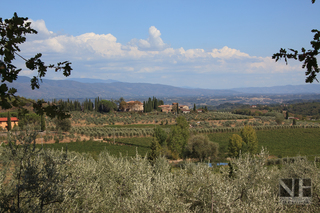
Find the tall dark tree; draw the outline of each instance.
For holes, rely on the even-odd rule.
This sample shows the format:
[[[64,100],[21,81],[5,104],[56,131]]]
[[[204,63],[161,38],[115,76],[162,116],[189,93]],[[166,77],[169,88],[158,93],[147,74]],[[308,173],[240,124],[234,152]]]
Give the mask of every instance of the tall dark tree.
[[[45,117],[44,115],[41,115],[41,131],[45,131],[46,130],[46,126]]]
[[[150,150],[148,153],[148,160],[152,163],[150,164],[154,164],[157,158],[160,156],[161,152],[161,147],[156,138],[154,136],[153,139],[151,143]]]
[[[146,113],[146,103],[147,102],[143,101],[143,112]]]
[[[151,100],[150,96],[146,102],[144,100],[143,104],[144,103],[143,107],[144,105],[144,112],[150,112],[154,110],[156,110],[159,108],[157,107],[164,104],[163,100],[160,100],[155,97],[154,96]]]
[[[12,128],[11,121],[11,116],[9,112],[8,111],[7,122],[7,126],[6,127],[9,132]]]

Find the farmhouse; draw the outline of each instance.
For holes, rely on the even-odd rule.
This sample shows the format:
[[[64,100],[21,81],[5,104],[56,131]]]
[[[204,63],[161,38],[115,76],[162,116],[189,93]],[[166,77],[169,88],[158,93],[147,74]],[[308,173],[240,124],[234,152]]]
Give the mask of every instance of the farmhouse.
[[[126,102],[127,104],[126,112],[127,111],[143,111],[143,103],[142,103],[139,101],[130,101]]]
[[[189,110],[189,107],[186,105],[179,105],[179,109],[182,110]]]
[[[6,129],[7,125],[7,119],[6,117],[4,118],[0,118],[0,126],[2,129]],[[18,120],[19,122],[18,118],[14,117],[11,117],[11,125],[12,129],[15,125],[18,125]]]
[[[171,112],[172,108],[172,105],[161,105],[157,107],[161,108],[162,113],[163,112],[167,112],[165,113]]]
[[[161,111],[164,112],[169,113],[167,112],[172,112],[173,109],[176,109],[177,104],[178,106],[180,111],[182,111],[184,113],[190,113],[189,107],[186,105],[180,105],[177,103],[172,103],[172,105],[161,105],[157,107],[161,108]]]
[[[299,120],[299,118],[293,117],[288,117],[288,119],[292,119]]]

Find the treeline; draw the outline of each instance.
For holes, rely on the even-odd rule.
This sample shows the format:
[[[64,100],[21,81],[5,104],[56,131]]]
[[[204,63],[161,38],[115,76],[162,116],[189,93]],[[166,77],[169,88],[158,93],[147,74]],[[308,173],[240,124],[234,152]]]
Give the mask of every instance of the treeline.
[[[260,111],[253,111],[249,109],[235,109],[237,110],[233,110],[232,113],[235,114],[245,115],[252,116],[263,116],[267,114]]]
[[[144,101],[143,104],[144,112],[150,112],[154,110],[156,110],[159,108],[157,107],[164,104],[163,100],[160,100],[154,97],[152,99],[149,97],[148,101]]]
[[[61,99],[59,100],[54,99],[48,104],[53,104],[57,105],[63,109],[67,111],[88,111],[107,112],[120,110],[119,109],[118,105],[121,105],[119,104],[125,100],[122,97],[118,100],[103,100],[98,97],[93,100],[89,99],[85,99],[82,103],[77,100],[71,101],[73,100],[69,100],[65,101]],[[151,100],[150,96],[148,100],[143,102],[144,112],[150,112],[154,110],[157,110],[159,106],[164,104],[163,100],[160,100],[155,97],[154,96]]]
[[[307,103],[302,103],[292,104],[287,106],[287,109],[290,113],[297,114],[305,116],[313,116],[317,118],[320,118],[320,103],[318,102],[309,102]]]
[[[320,102],[315,101],[311,102],[307,102],[290,104],[274,104],[266,106],[267,105],[256,105],[256,106],[255,110],[251,110],[253,109],[249,108],[236,109],[232,111],[232,113],[237,114],[253,116],[263,116],[267,114],[257,110],[268,110],[269,112],[274,111],[281,112],[285,111],[289,113],[291,117],[292,116],[297,117],[300,119],[304,118],[302,117],[310,116],[315,119],[320,119]]]

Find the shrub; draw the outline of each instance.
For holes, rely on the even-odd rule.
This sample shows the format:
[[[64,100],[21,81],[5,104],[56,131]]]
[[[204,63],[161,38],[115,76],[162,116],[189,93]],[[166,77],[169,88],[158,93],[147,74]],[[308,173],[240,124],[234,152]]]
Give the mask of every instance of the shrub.
[[[65,132],[68,132],[71,128],[71,123],[70,119],[55,119],[55,122],[54,120],[56,127],[57,130],[61,130]]]
[[[195,136],[191,136],[191,137],[188,141],[186,152],[186,157],[198,158],[199,160],[203,160],[208,159],[213,160],[217,158],[219,150],[219,144],[210,141],[207,135],[193,135]]]

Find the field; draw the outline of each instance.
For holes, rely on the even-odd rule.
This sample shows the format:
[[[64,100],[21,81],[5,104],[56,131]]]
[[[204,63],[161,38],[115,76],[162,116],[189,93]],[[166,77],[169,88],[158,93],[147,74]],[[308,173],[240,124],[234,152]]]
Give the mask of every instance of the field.
[[[142,156],[146,156],[145,155],[149,149],[151,143],[152,137],[147,137],[145,138],[126,138],[116,139],[116,144],[104,142],[93,141],[87,140],[89,141],[82,141],[67,143],[58,143],[44,144],[43,146],[44,148],[63,149],[65,150],[66,148],[71,151],[75,151],[81,153],[86,153],[91,154],[93,158],[97,159],[97,158],[101,151],[107,150],[110,154],[117,157],[121,155],[122,156],[135,156],[137,152]],[[38,148],[42,147],[42,145],[38,144],[37,145]]]
[[[302,128],[296,129],[282,129],[266,130],[262,130],[256,131],[257,136],[259,144],[259,147],[264,147],[268,150],[270,155],[281,157],[293,157],[299,155],[308,156],[308,160],[314,160],[314,156],[320,156],[320,133],[319,129],[315,128],[310,128],[306,129]],[[227,148],[229,139],[233,133],[216,133],[208,135],[211,141],[219,143],[220,147],[220,152],[227,152]]]
[[[313,160],[315,156],[320,156],[320,130],[317,128],[299,128],[295,129],[284,129],[262,130],[256,130],[259,144],[259,147],[266,147],[270,155],[278,157],[293,157],[299,155],[308,156],[308,160]],[[68,143],[61,143],[45,144],[44,147],[57,149],[66,148],[72,151],[76,151],[81,153],[86,152],[91,154],[95,159],[99,154],[100,152],[106,149],[111,155],[116,156],[122,155],[123,156],[135,156],[137,150],[142,157],[148,152],[153,137],[134,137],[132,138],[116,138],[115,140],[116,144],[113,144],[113,139],[108,139],[108,142],[90,141],[91,140]],[[219,143],[220,149],[219,161],[225,161],[227,156],[227,148],[231,134],[237,134],[240,132],[222,132],[218,133],[212,133],[207,135],[211,141]]]

